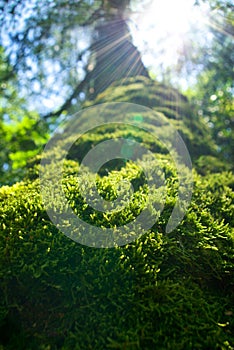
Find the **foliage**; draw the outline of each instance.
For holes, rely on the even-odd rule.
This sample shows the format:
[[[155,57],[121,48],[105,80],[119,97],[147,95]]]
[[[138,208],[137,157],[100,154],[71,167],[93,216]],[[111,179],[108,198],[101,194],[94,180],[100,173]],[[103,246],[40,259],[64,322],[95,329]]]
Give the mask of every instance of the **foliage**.
[[[234,64],[233,47],[234,24],[233,9],[232,4],[227,1],[218,1],[204,1],[210,5],[211,11],[209,15],[208,22],[212,36],[212,40],[204,50],[205,54],[201,52],[199,60],[202,60],[203,68],[201,72],[198,76],[198,80],[190,93],[196,105],[198,113],[202,115],[207,124],[210,128],[212,136],[219,148],[220,155],[229,162],[233,164],[233,149],[234,145],[233,132],[233,113],[234,109],[233,102],[233,68]]]
[[[20,76],[19,85],[27,91],[28,97],[33,94],[33,99],[36,95],[38,102],[37,107],[42,113],[46,114],[45,101],[49,98],[55,101],[54,110],[61,106],[74,92],[76,88],[88,73],[93,62],[90,63],[90,53],[94,51],[93,38],[97,36],[96,29],[97,23],[110,18],[112,6],[122,13],[130,1],[91,1],[85,0],[79,1],[73,0],[68,2],[66,1],[47,0],[39,1],[12,1],[4,3],[0,9],[0,23],[3,33],[0,44],[7,48],[7,53],[11,63]],[[79,93],[76,93],[73,99],[79,100]],[[70,100],[69,107],[72,105]]]
[[[7,61],[2,48],[0,50],[0,76],[2,83],[1,82],[0,113],[0,135],[1,139],[0,148],[0,183],[5,184],[13,182],[21,179],[25,173],[24,169],[27,161],[37,154],[42,146],[48,138],[48,129],[45,123],[39,121],[39,117],[37,113],[32,111],[27,111],[26,103],[24,99],[20,97],[14,83],[15,83],[15,77]]]

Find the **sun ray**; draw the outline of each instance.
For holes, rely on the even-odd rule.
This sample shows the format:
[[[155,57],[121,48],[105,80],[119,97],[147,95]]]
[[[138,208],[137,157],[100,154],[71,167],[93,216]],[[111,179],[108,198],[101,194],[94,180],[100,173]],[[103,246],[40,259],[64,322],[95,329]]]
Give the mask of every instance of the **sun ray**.
[[[143,62],[147,68],[151,70],[159,79],[163,79],[163,73],[172,67],[179,67],[181,58],[184,53],[187,58],[195,54],[196,44],[191,33],[195,31],[190,28],[196,29],[200,36],[199,40],[203,42],[209,40],[209,36],[204,35],[203,33],[208,33],[207,22],[207,14],[208,8],[206,4],[199,6],[194,6],[194,0],[179,0],[175,1],[169,0],[156,0],[149,2],[146,10],[133,13],[130,24],[132,34],[134,43],[142,54]],[[181,84],[185,85],[188,83],[184,82]]]

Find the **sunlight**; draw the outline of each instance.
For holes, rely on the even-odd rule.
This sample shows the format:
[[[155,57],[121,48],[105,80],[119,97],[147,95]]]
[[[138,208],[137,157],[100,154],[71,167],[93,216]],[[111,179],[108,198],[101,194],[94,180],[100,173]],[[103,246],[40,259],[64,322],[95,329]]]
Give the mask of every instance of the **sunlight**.
[[[189,21],[191,20],[192,12],[191,2],[187,0],[167,1],[160,1],[155,0],[148,9],[143,17],[143,21],[154,24],[160,31],[168,34],[172,33],[183,34],[188,30],[189,26]]]
[[[134,20],[138,28],[142,33],[138,32],[139,40],[144,39],[142,40],[153,41],[160,35],[164,35],[171,36],[177,35],[183,36],[189,29],[192,23],[196,22],[201,19],[201,11],[197,7],[193,6],[195,0],[179,0],[175,1],[171,0],[154,0],[143,13],[138,15]]]
[[[163,60],[163,66],[170,66],[175,64],[178,58],[178,53],[183,50],[185,42],[189,40],[189,31],[193,25],[204,25],[204,15],[201,7],[194,6],[194,0],[179,0],[175,1],[171,0],[155,0],[150,2],[146,9],[132,16],[133,25],[131,27],[134,43],[143,54],[143,58],[144,64],[148,67],[161,64],[160,59]]]

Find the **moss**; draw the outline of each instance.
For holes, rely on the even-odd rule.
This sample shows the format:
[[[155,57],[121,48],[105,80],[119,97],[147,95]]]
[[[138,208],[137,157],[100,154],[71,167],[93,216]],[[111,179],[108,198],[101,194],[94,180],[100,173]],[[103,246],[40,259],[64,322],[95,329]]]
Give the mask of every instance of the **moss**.
[[[203,175],[210,173],[219,173],[219,172],[231,170],[232,165],[225,162],[217,157],[206,155],[207,156],[202,155],[195,161],[196,167],[199,173]]]
[[[210,131],[202,118],[193,111],[187,98],[174,89],[144,77],[139,77],[135,78],[129,78],[127,79],[119,85],[118,82],[115,83],[98,96],[94,102],[86,102],[85,107],[95,104],[107,102],[129,102],[145,106],[159,112],[163,112],[172,121],[180,121],[182,126],[178,131],[179,131],[184,138],[184,141],[188,148],[192,158],[196,159],[200,156],[205,154],[214,156],[216,153],[216,146],[212,139]],[[187,130],[191,131],[189,136]]]
[[[234,277],[233,270],[233,235],[234,189],[233,174],[229,172],[217,172],[224,168],[202,169],[207,158],[196,159],[200,175],[194,170],[194,188],[191,202],[186,215],[180,225],[170,233],[165,234],[165,228],[176,201],[178,190],[178,177],[177,170],[164,146],[141,128],[113,124],[93,129],[83,135],[73,146],[63,164],[63,191],[72,209],[84,221],[94,226],[114,227],[132,221],[139,213],[147,197],[149,190],[142,168],[153,169],[166,188],[164,195],[159,186],[152,186],[151,201],[155,208],[165,202],[164,208],[159,218],[147,232],[135,241],[122,247],[96,249],[76,243],[60,232],[49,219],[42,201],[38,176],[40,157],[35,158],[29,166],[28,176],[23,181],[10,187],[6,186],[0,189],[0,329],[0,349],[76,350],[125,349],[164,350],[201,349],[232,350],[234,341],[233,304]],[[106,213],[96,211],[86,203],[81,191],[82,181],[76,181],[82,158],[92,147],[102,141],[120,137],[135,139],[155,154],[155,159],[148,160],[111,162],[100,169],[98,174],[89,174],[89,183],[94,180],[99,193],[109,202],[118,197],[119,185],[123,180],[132,184],[134,191],[129,204],[123,194],[123,201],[128,203],[123,210]],[[169,109],[172,117],[171,121],[186,139],[196,158],[201,153],[212,149],[211,144],[204,145],[209,137],[197,117],[185,119],[188,114],[187,100],[175,90],[142,78],[126,80],[121,87],[114,86],[98,97],[96,102],[106,101],[115,95],[117,99],[124,99],[130,84],[133,99],[136,93],[147,97],[146,102],[155,103],[154,93],[174,103],[178,97],[182,100],[180,118],[173,118],[172,107],[153,106],[160,113]],[[50,160],[47,165],[53,180],[59,179],[55,165],[60,162],[70,141],[59,139],[57,148],[50,151]],[[145,114],[145,122],[155,128],[155,120],[151,114]],[[57,205],[55,188],[53,194],[53,205]],[[104,117],[108,120],[111,110]],[[88,182],[87,191],[92,190]],[[197,129],[193,132],[195,124]]]
[[[1,210],[0,260],[1,268],[1,309],[2,327],[9,326],[12,316],[17,322],[17,328],[11,328],[11,337],[1,339],[4,349],[23,348],[27,342],[27,349],[117,349],[231,349],[232,336],[233,288],[233,242],[231,236],[233,206],[232,177],[225,173],[219,176],[211,175],[207,177],[195,176],[195,188],[191,205],[186,217],[179,227],[168,235],[163,232],[174,201],[173,179],[177,173],[163,157],[160,161],[171,175],[168,184],[168,196],[164,210],[159,220],[149,232],[136,241],[124,247],[105,249],[88,248],[72,241],[57,230],[48,218],[41,202],[39,187],[39,181],[19,183],[11,187],[4,187],[0,189]],[[97,225],[104,219],[99,216],[93,218],[87,217],[80,202],[75,173],[77,169],[77,163],[72,161],[65,162],[64,188],[74,209],[91,222],[98,220]],[[112,184],[111,190],[114,191],[113,180],[119,181],[122,175],[132,181],[141,175],[134,164],[129,163],[118,171],[110,171],[108,176],[100,177],[98,189],[105,191]],[[143,195],[141,186],[136,188],[136,194]],[[110,224],[114,226],[116,218],[112,215]],[[17,339],[18,328],[20,328],[21,340]],[[125,221],[130,213],[125,211]]]

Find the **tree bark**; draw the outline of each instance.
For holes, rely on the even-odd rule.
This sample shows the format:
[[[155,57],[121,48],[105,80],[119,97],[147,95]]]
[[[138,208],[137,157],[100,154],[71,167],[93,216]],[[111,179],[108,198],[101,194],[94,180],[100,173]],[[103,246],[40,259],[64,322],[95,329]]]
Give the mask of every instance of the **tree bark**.
[[[65,110],[70,108],[72,100],[78,96],[80,92],[85,92],[86,98],[91,100],[96,98],[96,96],[110,86],[114,81],[119,81],[120,86],[122,81],[130,77],[141,76],[149,77],[148,72],[143,63],[139,52],[132,42],[132,38],[127,23],[126,10],[131,0],[116,1],[112,0],[104,1],[98,10],[94,31],[93,43],[90,48],[93,58],[93,62],[88,65],[87,72],[84,80],[79,83],[69,98],[64,103],[59,110],[44,116],[44,118],[49,118],[58,116]],[[84,25],[89,25],[94,21],[93,17]]]
[[[89,91],[91,98],[95,98],[99,93],[103,91],[115,81],[139,75],[149,77],[147,70],[144,66],[139,52],[132,42],[132,38],[124,15],[126,8],[127,1],[117,2],[118,1],[107,2],[109,7],[104,8],[105,13],[104,20],[100,20],[95,29],[96,34],[96,38],[94,38],[93,51],[95,62],[91,77]]]

